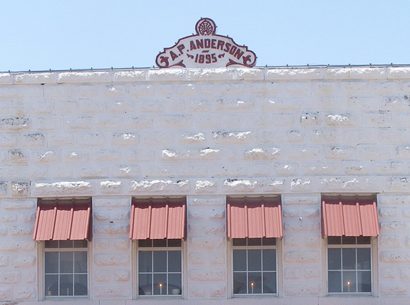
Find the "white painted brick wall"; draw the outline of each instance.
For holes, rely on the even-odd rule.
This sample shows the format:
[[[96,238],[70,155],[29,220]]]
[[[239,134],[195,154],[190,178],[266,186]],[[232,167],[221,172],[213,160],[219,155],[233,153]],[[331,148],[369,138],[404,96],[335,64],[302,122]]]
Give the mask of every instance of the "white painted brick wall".
[[[320,232],[320,194],[286,194],[282,196],[283,211],[284,236],[283,241],[283,295],[288,296],[304,296],[309,297],[322,295],[322,262],[324,258],[322,257],[321,236],[318,232]]]
[[[186,245],[187,251],[187,260],[188,264],[186,273],[188,288],[187,296],[191,299],[223,299],[227,297],[227,254],[226,250],[227,244],[225,228],[225,216],[226,196],[190,196],[187,204],[188,216],[188,237]]]
[[[165,304],[305,304],[410,304],[410,237],[408,221],[410,212],[410,68],[404,67],[330,68],[275,69],[151,70],[63,72],[0,74],[0,303],[15,302],[32,305],[41,303],[37,271],[37,245],[32,239],[36,201],[40,197],[58,197],[93,196],[93,240],[90,245],[90,300],[77,300],[74,304],[154,304],[150,299],[132,300],[134,288],[132,245],[128,238],[130,198],[136,196],[187,195],[188,209],[188,236],[185,246],[185,299],[160,300]],[[378,242],[376,297],[327,297],[326,292],[324,254],[320,231],[320,193],[378,193],[381,233]],[[231,298],[229,244],[226,239],[225,206],[226,194],[282,194],[284,235],[281,245],[280,296],[273,298]]]
[[[123,300],[128,298],[132,293],[131,289],[132,285],[131,276],[132,267],[131,262],[131,245],[128,236],[130,213],[130,203],[129,198],[122,196],[114,196],[110,197],[103,197],[93,198],[93,235],[91,259],[90,290],[93,299],[114,299]]]

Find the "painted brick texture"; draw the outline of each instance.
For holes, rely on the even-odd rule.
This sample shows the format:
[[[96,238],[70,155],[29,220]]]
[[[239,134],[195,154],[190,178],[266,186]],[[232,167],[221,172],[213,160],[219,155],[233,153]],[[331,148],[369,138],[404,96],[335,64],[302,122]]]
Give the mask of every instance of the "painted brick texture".
[[[188,233],[184,248],[184,295],[182,299],[160,300],[165,304],[248,304],[253,301],[263,304],[410,304],[410,236],[408,222],[410,211],[410,67],[328,68],[280,69],[276,68],[191,70],[143,70],[25,73],[0,74],[0,303],[39,304],[43,302],[38,280],[41,276],[37,244],[31,239],[37,198],[91,196],[93,200],[93,239],[90,245],[90,295],[88,299],[72,301],[76,304],[152,304],[152,299],[136,299],[133,246],[128,237],[131,196],[187,196]],[[374,297],[330,297],[326,295],[324,246],[320,230],[320,193],[377,193],[381,232],[377,242],[377,265]],[[284,237],[280,242],[279,297],[231,298],[230,269],[230,246],[226,239],[225,218],[226,195],[261,195],[282,194]]]

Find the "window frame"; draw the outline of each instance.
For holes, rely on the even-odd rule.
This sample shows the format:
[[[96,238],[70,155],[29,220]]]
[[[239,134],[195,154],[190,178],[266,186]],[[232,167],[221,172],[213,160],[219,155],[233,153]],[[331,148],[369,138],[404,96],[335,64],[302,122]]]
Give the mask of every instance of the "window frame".
[[[38,242],[37,252],[38,254],[38,283],[39,295],[38,300],[55,300],[78,299],[90,299],[90,285],[91,281],[90,277],[91,265],[91,250],[92,248],[91,241],[87,240],[87,247],[81,248],[45,248],[45,241]],[[45,265],[45,252],[82,252],[86,250],[87,256],[87,295],[75,296],[50,296],[46,295],[45,288]]]
[[[377,237],[370,237],[370,244],[328,244],[328,237],[323,239],[325,247],[324,248],[324,258],[325,256],[324,265],[324,282],[325,295],[332,297],[355,296],[378,296],[378,284],[377,280],[378,276],[378,264],[377,241]],[[329,292],[328,263],[329,259],[328,254],[328,249],[331,248],[335,249],[352,248],[357,249],[362,248],[366,248],[370,249],[370,254],[371,288],[371,292]],[[358,268],[353,271],[357,272]]]
[[[183,299],[186,295],[186,288],[187,286],[185,274],[186,266],[186,241],[181,238],[181,246],[177,247],[153,247],[155,246],[147,247],[140,247],[138,244],[139,240],[133,240],[132,243],[132,262],[133,260],[132,272],[133,297],[134,299],[145,298],[149,299],[156,298],[178,298]],[[179,249],[181,253],[181,294],[177,294],[175,295],[171,294],[157,295],[143,295],[139,294],[139,273],[138,269],[139,259],[139,251],[174,251]]]
[[[282,269],[282,239],[278,238],[275,238],[275,245],[261,245],[251,246],[247,245],[243,246],[233,246],[233,239],[228,239],[228,250],[229,252],[228,257],[229,259],[228,264],[229,272],[228,277],[229,279],[228,284],[231,298],[256,298],[277,297],[281,296],[282,286],[281,267]],[[233,290],[234,286],[233,253],[235,249],[254,250],[275,249],[276,257],[276,293],[263,293],[235,294]],[[249,273],[248,269],[246,272]]]

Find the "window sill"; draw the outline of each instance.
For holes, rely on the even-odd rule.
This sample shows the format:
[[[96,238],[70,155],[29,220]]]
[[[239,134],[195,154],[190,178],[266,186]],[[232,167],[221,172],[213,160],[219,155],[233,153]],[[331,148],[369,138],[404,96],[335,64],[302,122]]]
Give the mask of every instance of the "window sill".
[[[373,294],[371,293],[332,293],[328,294],[324,297],[331,297],[329,298],[336,297],[334,298],[347,297],[357,297],[368,298],[372,298],[377,297]]]
[[[139,295],[135,298],[138,300],[139,299],[145,299],[143,300],[152,299],[157,299],[155,300],[162,299],[182,299],[184,298],[183,295]]]
[[[74,300],[89,300],[89,296],[45,296],[43,299],[43,301],[68,301],[72,302]]]
[[[277,294],[237,294],[231,295],[231,298],[273,298],[271,297],[276,298],[280,296],[276,293]]]

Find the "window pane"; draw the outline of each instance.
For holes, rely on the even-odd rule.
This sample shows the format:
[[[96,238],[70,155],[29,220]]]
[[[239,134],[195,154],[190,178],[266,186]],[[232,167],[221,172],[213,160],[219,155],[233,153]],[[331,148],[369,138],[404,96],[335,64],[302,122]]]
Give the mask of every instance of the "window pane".
[[[58,252],[45,252],[45,273],[58,273]]]
[[[346,271],[342,273],[343,279],[343,292],[356,292],[356,272],[354,271]]]
[[[328,274],[328,290],[330,293],[335,292],[341,292],[341,272],[339,271],[329,271]]]
[[[168,272],[181,272],[181,251],[169,251],[168,254]]]
[[[341,244],[341,237],[328,237],[328,244]]]
[[[181,240],[179,239],[172,239],[168,240],[168,247],[181,247]]]
[[[87,252],[83,251],[79,252],[74,252],[74,272],[77,273],[87,273]]]
[[[246,294],[247,292],[247,284],[246,273],[244,272],[234,272],[233,275],[233,290],[234,294]]]
[[[73,275],[60,275],[60,295],[63,296],[72,296],[73,294]]]
[[[340,270],[341,268],[341,249],[337,249],[329,248],[328,251],[328,270]]]
[[[60,273],[73,273],[73,252],[60,252]]]
[[[58,275],[45,275],[45,296],[57,296],[58,294]]]
[[[165,273],[163,274],[154,274],[154,294],[157,295],[166,295],[167,293],[167,286],[166,275]]]
[[[263,272],[263,293],[276,293],[276,272]]]
[[[87,275],[86,275],[80,274],[82,275],[74,275],[74,295],[79,296],[86,296],[87,294]]]
[[[261,238],[251,238],[249,239],[248,240],[248,245],[251,246],[260,246],[261,244]]]
[[[165,239],[161,239],[157,240],[153,240],[153,246],[156,247],[166,247],[167,243],[167,240]]]
[[[234,239],[233,240],[233,245],[236,246],[246,246],[246,239],[242,238],[243,239],[236,238]]]
[[[152,251],[139,251],[138,254],[138,271],[141,272],[152,272]]]
[[[87,241],[85,240],[78,240],[74,241],[74,248],[87,248]]]
[[[179,274],[169,274],[168,277],[168,293],[172,295],[180,295],[182,292],[181,279],[181,275]]]
[[[267,245],[276,245],[276,239],[274,238],[263,238],[262,240],[262,244],[266,246]]]
[[[45,248],[58,248],[58,241],[45,241]]]
[[[139,240],[138,242],[138,246],[141,247],[152,247],[152,240]]]
[[[266,271],[276,271],[276,252],[274,249],[270,249],[268,250],[263,250],[263,270]]]
[[[360,236],[361,237],[357,237],[357,244],[370,244],[371,242],[371,241],[370,237],[366,237]]]
[[[155,251],[153,252],[154,266],[154,272],[166,272],[167,270],[167,261],[166,252],[164,251]]]
[[[261,250],[248,250],[248,270],[251,271],[260,271],[261,269]]]
[[[65,241],[59,241],[59,247],[62,248],[73,248],[73,241],[67,240],[63,240]]]
[[[343,269],[352,269],[354,270],[356,266],[355,262],[356,258],[356,255],[355,250],[357,249],[351,248],[345,248],[343,249],[342,250],[342,263]]]
[[[248,275],[248,293],[253,294],[261,293],[262,292],[261,277],[261,272],[249,272]]]
[[[233,270],[236,271],[246,271],[246,250],[233,250]]]
[[[362,270],[369,270],[371,269],[371,265],[370,261],[371,259],[370,248],[361,248],[357,249],[357,269]]]
[[[356,244],[356,237],[349,237],[343,236],[342,239],[342,244]]]
[[[139,285],[139,295],[152,295],[152,275],[150,274],[139,274],[139,279],[138,277]]]
[[[362,271],[364,272],[359,271],[357,274],[358,278],[358,291],[361,292],[371,292],[371,272],[369,271]]]

